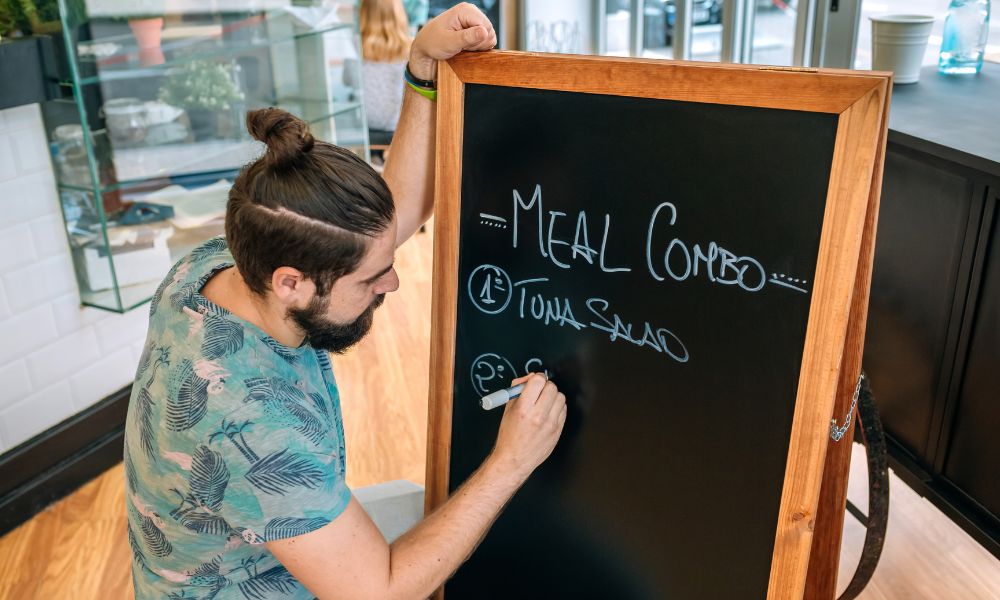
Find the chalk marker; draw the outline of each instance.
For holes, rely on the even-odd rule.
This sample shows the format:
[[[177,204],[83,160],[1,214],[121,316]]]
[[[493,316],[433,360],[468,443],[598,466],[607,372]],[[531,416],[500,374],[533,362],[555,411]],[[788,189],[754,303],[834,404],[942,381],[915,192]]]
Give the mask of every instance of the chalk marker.
[[[518,397],[524,389],[525,384],[520,384],[509,388],[496,391],[481,398],[480,403],[481,407],[485,410],[489,410],[501,406]]]

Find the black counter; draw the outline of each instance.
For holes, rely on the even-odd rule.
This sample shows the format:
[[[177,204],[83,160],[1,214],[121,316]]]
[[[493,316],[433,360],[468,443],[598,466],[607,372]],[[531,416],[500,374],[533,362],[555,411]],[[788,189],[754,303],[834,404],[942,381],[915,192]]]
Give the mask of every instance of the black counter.
[[[973,76],[950,76],[938,74],[936,66],[923,67],[919,82],[915,84],[898,84],[893,87],[889,126],[889,141],[996,176],[1000,178],[1000,64],[986,62],[980,74]]]

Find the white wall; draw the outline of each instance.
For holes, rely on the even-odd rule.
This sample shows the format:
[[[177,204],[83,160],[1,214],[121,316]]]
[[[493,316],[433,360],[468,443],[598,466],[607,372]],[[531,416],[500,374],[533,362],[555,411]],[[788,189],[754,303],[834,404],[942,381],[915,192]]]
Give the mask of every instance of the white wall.
[[[121,315],[90,308],[81,308],[38,104],[0,111],[0,454],[106,397],[132,380],[146,332],[148,304]]]

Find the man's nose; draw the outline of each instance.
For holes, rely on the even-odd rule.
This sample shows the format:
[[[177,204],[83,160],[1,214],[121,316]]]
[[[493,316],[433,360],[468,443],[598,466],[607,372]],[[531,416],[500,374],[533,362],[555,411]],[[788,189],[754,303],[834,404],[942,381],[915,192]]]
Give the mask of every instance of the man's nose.
[[[397,272],[393,269],[383,278],[385,282],[380,282],[380,286],[376,288],[375,292],[378,294],[390,293],[396,291],[399,287],[400,281]]]

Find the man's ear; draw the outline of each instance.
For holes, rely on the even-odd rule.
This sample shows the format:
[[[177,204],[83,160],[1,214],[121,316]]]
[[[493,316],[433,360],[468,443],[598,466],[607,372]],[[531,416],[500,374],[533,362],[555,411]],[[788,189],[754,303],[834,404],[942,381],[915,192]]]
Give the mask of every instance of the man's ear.
[[[304,305],[311,296],[315,286],[299,270],[292,267],[283,266],[277,269],[272,273],[271,288],[279,302],[287,306],[297,306]]]

